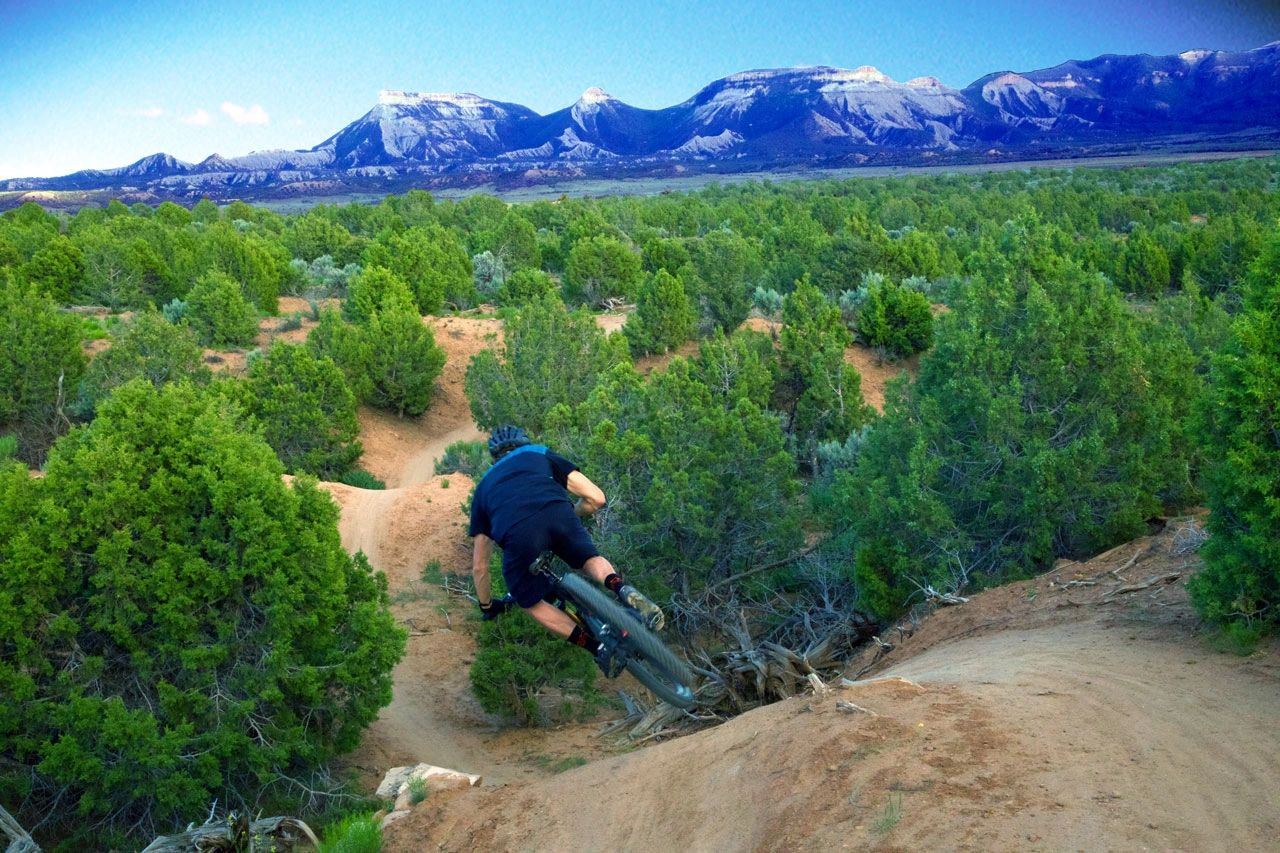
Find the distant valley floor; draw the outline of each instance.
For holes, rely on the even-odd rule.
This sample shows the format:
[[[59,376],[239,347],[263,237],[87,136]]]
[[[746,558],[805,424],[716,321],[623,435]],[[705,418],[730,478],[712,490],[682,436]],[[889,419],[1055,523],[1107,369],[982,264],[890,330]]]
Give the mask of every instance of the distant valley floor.
[[[639,196],[695,191],[712,184],[735,184],[753,181],[833,180],[1018,171],[1034,169],[1148,167],[1190,163],[1280,156],[1280,147],[1247,150],[1155,151],[1131,154],[920,166],[791,167],[730,172],[711,170],[695,174],[625,177],[559,177],[540,183],[512,186],[507,175],[503,180],[466,186],[421,186],[440,198],[456,199],[483,192],[513,203],[570,197]],[[305,188],[280,187],[274,191],[248,187],[243,198],[229,195],[215,199],[221,203],[242,200],[283,213],[295,213],[319,204],[376,203],[389,194],[403,193],[416,187],[409,183],[390,186],[384,191],[309,191]],[[156,204],[167,199],[145,190],[104,189],[63,191],[43,190],[0,192],[0,212],[32,201],[49,209],[76,210],[84,206],[102,206],[112,199]],[[188,205],[199,199],[171,199]]]

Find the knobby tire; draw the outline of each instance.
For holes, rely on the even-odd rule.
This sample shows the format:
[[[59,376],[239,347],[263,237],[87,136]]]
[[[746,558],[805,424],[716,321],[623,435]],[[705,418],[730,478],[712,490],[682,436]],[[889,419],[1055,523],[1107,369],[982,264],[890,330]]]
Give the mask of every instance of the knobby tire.
[[[638,680],[663,700],[677,707],[686,709],[692,706],[694,701],[691,689],[692,675],[686,664],[677,657],[655,634],[620,603],[577,574],[567,573],[559,580],[563,590],[584,608],[592,612],[601,619],[629,633],[629,654],[625,666]]]

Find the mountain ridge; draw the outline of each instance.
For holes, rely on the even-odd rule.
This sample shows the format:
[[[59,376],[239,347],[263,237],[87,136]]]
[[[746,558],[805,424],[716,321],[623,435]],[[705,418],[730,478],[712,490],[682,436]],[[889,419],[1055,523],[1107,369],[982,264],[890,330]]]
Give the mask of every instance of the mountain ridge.
[[[900,83],[873,67],[808,66],[741,71],[710,82],[684,101],[658,110],[631,106],[597,87],[588,88],[571,106],[543,115],[525,106],[471,94],[383,89],[371,110],[310,149],[258,151],[231,157],[215,154],[192,164],[159,151],[121,168],[79,171],[62,177],[0,179],[1,190],[142,190],[167,199],[267,196],[300,187],[332,193],[500,182],[517,183],[590,176],[652,175],[797,166],[914,165],[1120,153],[1157,146],[1230,145],[1246,135],[1251,143],[1280,141],[1280,40],[1248,51],[1191,50],[1168,56],[1107,54],[1026,72],[994,71],[957,90],[928,75]]]

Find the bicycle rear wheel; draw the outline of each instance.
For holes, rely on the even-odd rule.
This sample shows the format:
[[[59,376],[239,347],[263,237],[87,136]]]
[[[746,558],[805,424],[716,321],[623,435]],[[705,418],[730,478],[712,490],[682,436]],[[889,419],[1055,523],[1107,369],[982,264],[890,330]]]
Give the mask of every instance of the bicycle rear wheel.
[[[644,625],[624,606],[580,576],[567,572],[559,581],[563,591],[579,605],[604,621],[627,632],[627,638],[623,641],[628,657],[625,666],[638,680],[662,699],[680,708],[691,708],[695,700],[690,686],[693,680],[689,669],[648,627]]]

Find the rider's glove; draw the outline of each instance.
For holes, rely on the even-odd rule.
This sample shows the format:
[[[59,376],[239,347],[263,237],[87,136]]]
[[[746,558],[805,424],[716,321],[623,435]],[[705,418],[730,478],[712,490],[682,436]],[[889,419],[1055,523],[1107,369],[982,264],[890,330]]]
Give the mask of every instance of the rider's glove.
[[[488,605],[478,603],[484,621],[489,621],[505,613],[510,607],[512,603],[512,598],[509,593],[501,598],[491,600]]]
[[[633,586],[626,584],[619,588],[617,594],[619,599],[639,612],[646,625],[653,630],[661,630],[665,623],[665,617],[660,608],[641,593]]]

